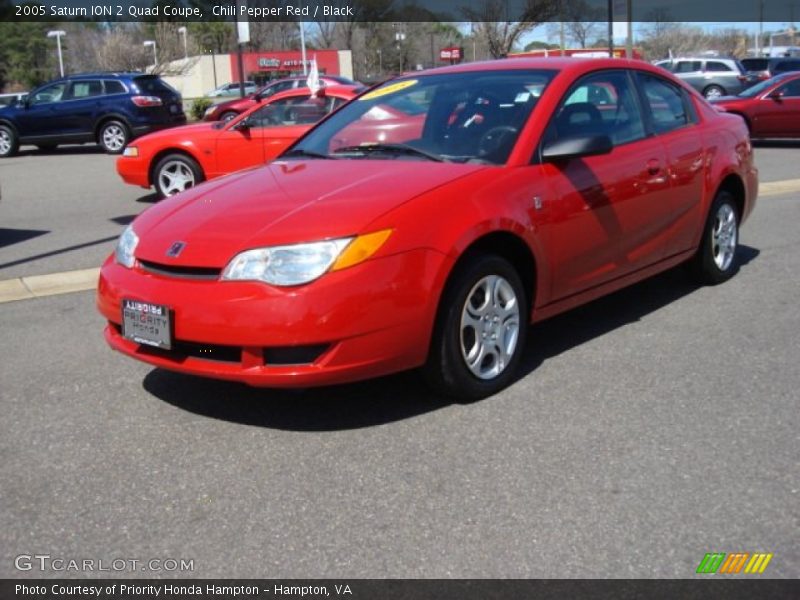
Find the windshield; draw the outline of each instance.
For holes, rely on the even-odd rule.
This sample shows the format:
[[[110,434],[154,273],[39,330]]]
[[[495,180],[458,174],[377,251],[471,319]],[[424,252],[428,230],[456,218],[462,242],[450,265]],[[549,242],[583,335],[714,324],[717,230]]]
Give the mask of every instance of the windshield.
[[[781,80],[780,76],[761,82],[739,93],[738,96],[744,98],[751,98],[756,96],[760,94],[773,85]]]
[[[357,98],[331,116],[285,153],[284,157],[299,156],[332,158],[402,160],[432,160],[454,162],[477,162],[487,164],[504,164],[508,158],[521,130],[556,71],[542,70],[505,70],[417,76],[390,81]]]

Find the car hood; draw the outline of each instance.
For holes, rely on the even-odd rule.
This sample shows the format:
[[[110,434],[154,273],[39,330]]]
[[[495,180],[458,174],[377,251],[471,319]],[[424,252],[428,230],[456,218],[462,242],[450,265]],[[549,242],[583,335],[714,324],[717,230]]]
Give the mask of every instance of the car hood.
[[[219,127],[219,122],[202,122],[200,123],[172,127],[154,132],[138,138],[131,142],[130,145],[135,146],[143,146],[152,143],[160,144],[166,140],[172,141],[179,140],[190,139],[197,135],[212,134],[221,130],[214,127],[215,123]]]
[[[149,209],[137,218],[132,226],[141,239],[135,254],[140,259],[183,266],[224,267],[237,252],[250,248],[295,243],[360,234],[375,219],[418,195],[485,168],[486,166],[398,160],[331,160],[317,159],[280,161],[218,179],[163,201]],[[165,253],[175,241],[185,242],[185,247],[178,258],[167,258]]]

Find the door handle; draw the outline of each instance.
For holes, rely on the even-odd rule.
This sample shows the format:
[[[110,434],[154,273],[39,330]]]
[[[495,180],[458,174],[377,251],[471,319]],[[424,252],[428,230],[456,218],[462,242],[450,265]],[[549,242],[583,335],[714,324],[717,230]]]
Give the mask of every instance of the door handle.
[[[647,170],[650,175],[654,175],[658,174],[661,170],[661,166],[660,162],[656,159],[651,159],[646,162]]]

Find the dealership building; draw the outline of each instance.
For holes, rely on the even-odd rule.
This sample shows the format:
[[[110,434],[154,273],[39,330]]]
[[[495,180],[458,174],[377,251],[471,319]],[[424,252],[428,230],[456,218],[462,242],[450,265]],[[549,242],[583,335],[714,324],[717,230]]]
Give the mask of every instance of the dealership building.
[[[174,61],[167,66],[162,78],[181,93],[184,98],[194,98],[202,96],[221,85],[239,80],[238,58],[236,54],[212,54],[196,56]],[[300,51],[259,51],[243,53],[243,68],[245,80],[252,81],[262,84],[274,79],[303,74],[303,59]],[[306,58],[306,69],[310,67],[312,60],[316,59],[319,74],[338,75],[353,79],[352,54],[350,50],[308,50]]]

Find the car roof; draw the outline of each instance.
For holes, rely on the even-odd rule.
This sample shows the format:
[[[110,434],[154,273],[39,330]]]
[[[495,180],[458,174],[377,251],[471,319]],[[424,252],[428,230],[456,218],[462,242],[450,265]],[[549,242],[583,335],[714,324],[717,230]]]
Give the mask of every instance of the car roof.
[[[69,80],[74,79],[89,78],[87,77],[96,78],[127,78],[150,77],[158,77],[158,75],[149,74],[141,72],[88,72],[86,73],[80,73],[67,75],[63,79]]]
[[[664,70],[643,60],[619,58],[554,57],[525,58],[512,58],[466,63],[451,66],[447,66],[416,72],[404,73],[401,78],[435,75],[447,73],[458,73],[523,70],[545,70],[556,71],[578,75],[596,70],[618,68],[627,68],[641,70],[657,74],[663,76]]]

